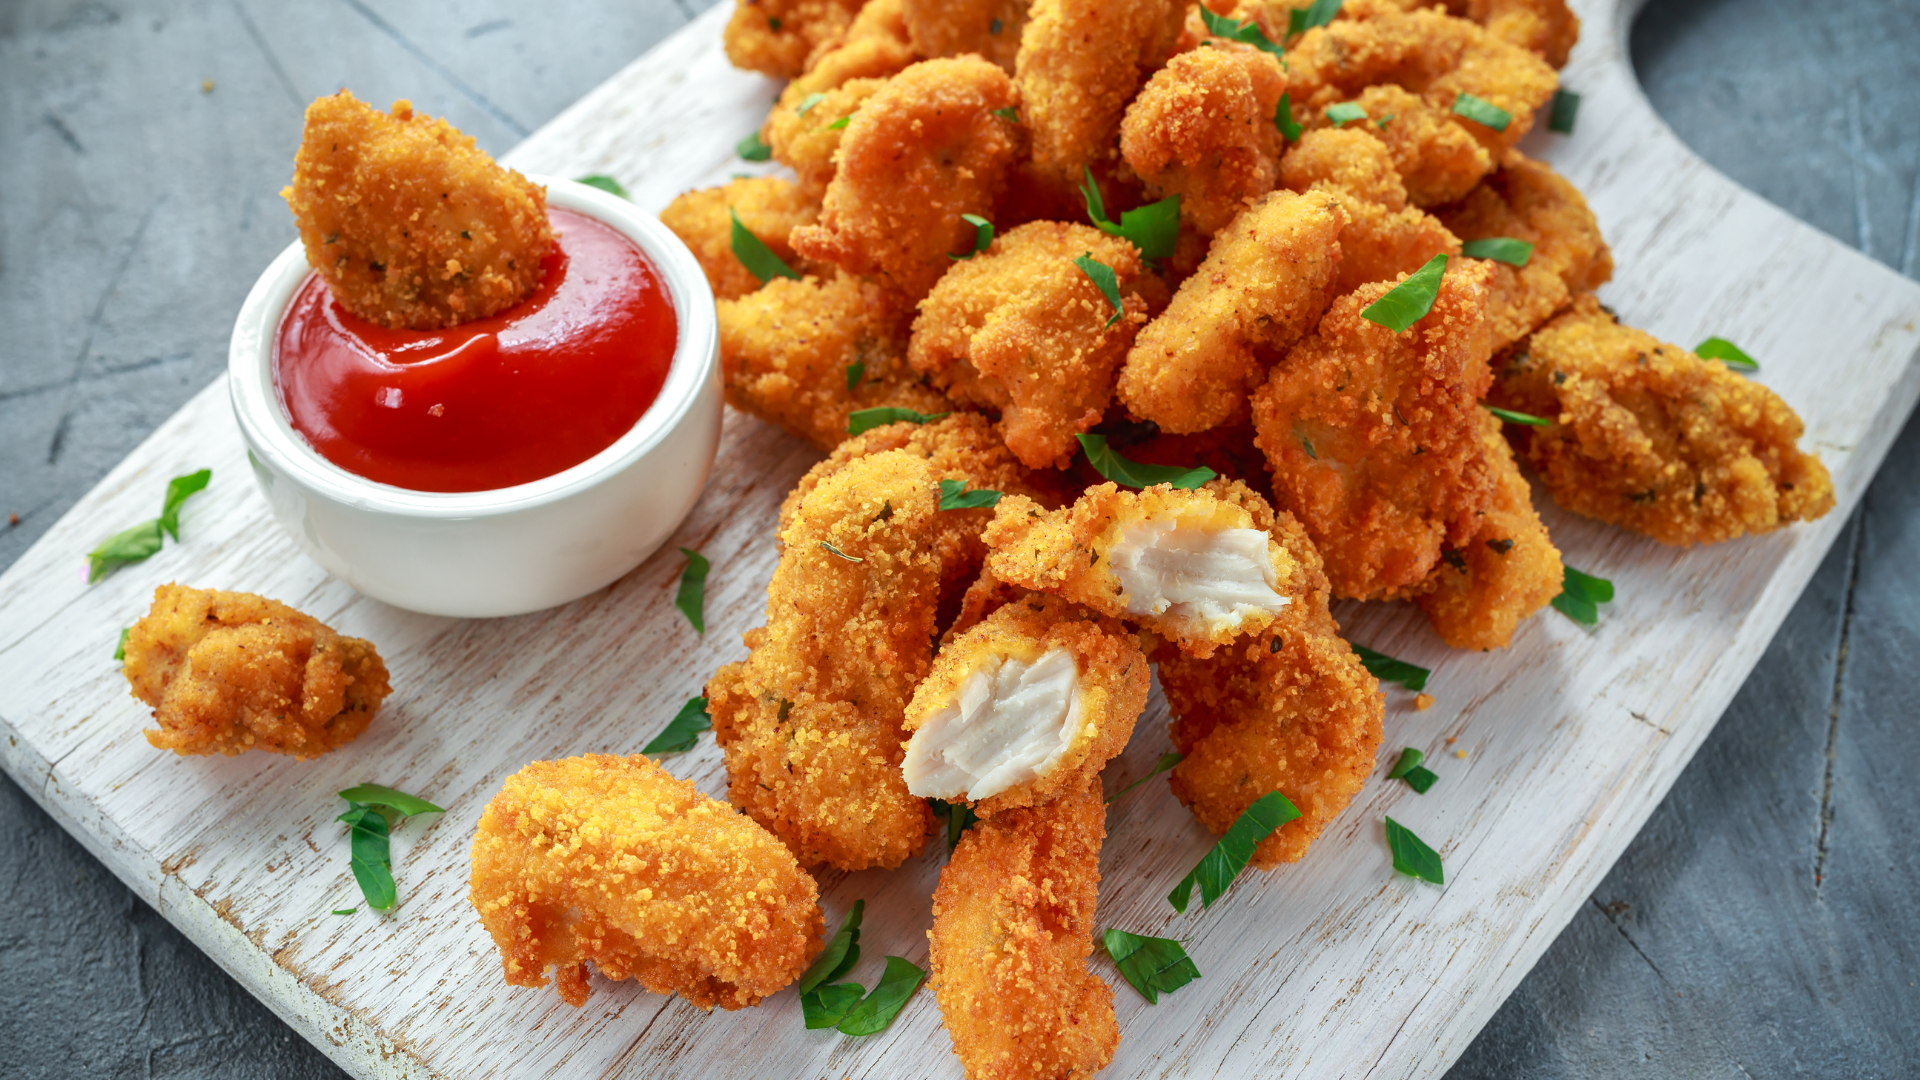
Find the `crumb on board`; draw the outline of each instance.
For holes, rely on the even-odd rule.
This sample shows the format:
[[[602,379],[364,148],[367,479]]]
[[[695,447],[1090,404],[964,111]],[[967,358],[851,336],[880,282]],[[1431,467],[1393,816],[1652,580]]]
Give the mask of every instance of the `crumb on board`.
[[[1416,711],[1424,711],[1432,706],[1434,702],[1433,695],[1426,693],[1418,693],[1414,699],[1413,705]]]
[[[1464,759],[1468,756],[1465,750],[1456,749],[1454,752],[1454,757],[1458,759]]]
[[[203,80],[200,87],[203,94],[208,94],[212,93],[215,87],[215,81],[211,78]]]
[[[1457,742],[1457,737],[1447,737],[1444,742],[1448,745],[1452,745]]]

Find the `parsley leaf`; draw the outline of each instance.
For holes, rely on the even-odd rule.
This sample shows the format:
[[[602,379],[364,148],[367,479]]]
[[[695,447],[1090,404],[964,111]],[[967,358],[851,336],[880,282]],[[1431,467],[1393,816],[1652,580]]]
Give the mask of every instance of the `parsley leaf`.
[[[1293,8],[1289,14],[1288,40],[1303,33],[1307,30],[1327,25],[1332,21],[1341,9],[1342,0],[1315,0],[1308,8]]]
[[[1405,780],[1417,793],[1424,794],[1437,779],[1437,775],[1422,765],[1423,756],[1422,751],[1409,747],[1402,750],[1400,757],[1388,774],[1388,780]]]
[[[1400,660],[1360,645],[1354,644],[1352,648],[1369,672],[1378,680],[1398,683],[1409,690],[1417,692],[1424,689],[1430,670]]]
[[[828,125],[828,130],[841,130],[846,128],[849,124],[853,114],[848,114]]]
[[[121,566],[144,560],[160,550],[163,542],[163,530],[160,520],[154,519],[132,527],[108,538],[88,554],[89,564],[88,584],[94,583]]]
[[[845,370],[847,391],[851,392],[855,390],[863,379],[865,371],[864,361],[856,361],[847,365]]]
[[[1184,759],[1181,754],[1170,752],[1162,755],[1152,770],[1148,773],[1117,791],[1104,801],[1109,805],[1157,775],[1167,771],[1178,765]]]
[[[838,1025],[838,1031],[851,1036],[864,1036],[878,1033],[888,1028],[907,1001],[925,979],[926,972],[906,959],[891,955],[886,958],[886,968],[881,980],[867,996],[849,1011]]]
[[[1387,836],[1395,870],[1437,885],[1445,885],[1441,856],[1413,833],[1390,817],[1385,817]]]
[[[865,561],[863,557],[857,557],[848,554],[830,542],[824,540],[817,542],[820,548],[841,559],[849,562],[860,563]],[[782,718],[784,720],[784,708]]]
[[[1284,50],[1269,39],[1254,20],[1250,18],[1244,22],[1237,22],[1228,17],[1216,14],[1203,4],[1197,7],[1209,33],[1213,36],[1246,44],[1276,56],[1284,56]]]
[[[390,809],[404,817],[427,813],[443,813],[443,809],[423,799],[378,784],[362,784],[337,793],[344,799],[354,804]]]
[[[1551,103],[1548,130],[1560,134],[1569,134],[1573,132],[1581,100],[1581,94],[1556,88]]]
[[[1540,427],[1551,426],[1554,421],[1550,419],[1512,410],[1495,407],[1483,403],[1483,407],[1500,419],[1506,422],[1529,426]]]
[[[331,911],[331,914],[338,916],[349,916],[357,913],[357,905],[356,907],[345,909],[336,909]]]
[[[577,178],[579,183],[599,189],[622,198],[630,198],[628,191],[613,177],[602,174],[596,174]]]
[[[930,807],[935,816],[941,818],[946,822],[948,847],[950,852],[956,847],[963,833],[979,820],[970,804],[963,803],[950,803],[937,799],[929,799]]]
[[[188,497],[206,488],[210,479],[211,469],[202,469],[197,472],[173,478],[167,486],[163,502],[163,508],[159,520],[161,526],[177,543],[180,539],[178,521],[181,507]]]
[[[735,148],[737,155],[745,160],[757,162],[766,161],[771,158],[771,147],[761,139],[759,132],[756,130],[738,142]]]
[[[991,114],[1007,122],[1016,124],[1020,122],[1017,107],[1010,106],[1004,108],[991,110]]]
[[[1337,127],[1349,122],[1368,119],[1368,115],[1363,107],[1356,102],[1343,102],[1328,107],[1325,111],[1326,118]]]
[[[1275,125],[1281,132],[1286,143],[1290,144],[1297,143],[1301,138],[1303,127],[1292,119],[1290,92],[1282,95],[1277,105],[1274,120]]]
[[[1107,218],[1103,199],[1089,168],[1086,168],[1081,189],[1091,223],[1102,232],[1128,240],[1140,251],[1142,257],[1150,262],[1170,257],[1174,252],[1178,235],[1180,197],[1176,194],[1152,204],[1123,212],[1120,223],[1116,224]]]
[[[380,785],[364,784],[339,792],[340,797],[349,801],[349,809],[336,819],[347,824],[350,831],[350,868],[369,906],[380,911],[391,910],[397,902],[397,888],[391,869],[389,812],[401,819],[423,813],[441,813],[443,809],[424,800]]]
[[[675,606],[685,614],[697,633],[704,634],[703,604],[705,583],[711,565],[708,559],[696,551],[683,547],[679,550],[689,558],[681,578]]]
[[[846,1015],[860,1001],[865,989],[857,983],[825,985],[811,991],[801,992],[804,1026],[809,1030],[835,1028],[842,1022]]]
[[[1192,890],[1197,883],[1201,891],[1203,907],[1209,907],[1229,886],[1250,860],[1257,845],[1284,824],[1300,816],[1300,811],[1280,792],[1274,790],[1254,801],[1192,870],[1176,886],[1167,899],[1177,912],[1184,913],[1190,901]]]
[[[736,258],[762,285],[776,277],[784,277],[798,280],[801,276],[742,224],[735,210],[729,207],[731,222],[731,249]]]
[[[1512,117],[1510,113],[1496,105],[1478,97],[1462,92],[1456,98],[1451,108],[1451,112],[1481,124],[1495,131],[1503,131],[1511,124]]]
[[[969,259],[987,249],[993,241],[995,234],[994,226],[986,219],[978,215],[970,214],[962,214],[962,220],[973,226],[975,231],[973,246],[968,253],[960,255],[948,254],[950,260],[960,261]]]
[[[1514,238],[1504,237],[1495,237],[1468,241],[1463,244],[1462,254],[1466,257],[1492,260],[1523,268],[1527,264],[1534,249],[1534,244]]]
[[[643,747],[642,754],[664,754],[681,752],[692,748],[697,742],[699,734],[711,729],[711,719],[708,710],[708,699],[702,695],[689,699],[676,714],[662,732]]]
[[[864,899],[855,900],[845,920],[824,949],[802,975],[797,985],[798,992],[805,995],[824,983],[831,983],[852,968],[858,959],[860,930],[864,908]]]
[[[1423,752],[1415,748],[1407,747],[1402,750],[1399,758],[1388,774],[1388,779],[1403,779],[1409,770],[1420,766],[1424,757]]]
[[[1102,944],[1123,977],[1152,1004],[1156,1004],[1159,994],[1172,992],[1202,976],[1180,942],[1170,939],[1137,935],[1109,927],[1101,936]]]
[[[1113,309],[1113,313],[1102,327],[1110,326],[1121,317],[1124,311],[1119,293],[1116,275],[1112,268],[1092,258],[1090,252],[1074,259],[1073,263],[1083,271],[1105,297]]]
[[[1610,602],[1615,597],[1612,583],[1606,579],[1590,576],[1566,564],[1564,568],[1562,592],[1551,601],[1554,607],[1577,622],[1591,626],[1597,624],[1599,603]]]
[[[988,489],[966,490],[966,481],[942,478],[939,482],[940,500],[938,509],[942,511],[993,507],[1003,497],[1001,492]]]
[[[1728,340],[1716,336],[1705,339],[1692,351],[1703,359],[1718,360],[1730,368],[1743,371],[1757,371],[1759,367],[1758,363],[1742,350]]]
[[[131,627],[127,627],[121,629],[113,658],[114,660],[124,661],[125,657],[125,643],[130,633]]]
[[[947,417],[951,413],[945,412],[928,415],[904,407],[884,406],[853,411],[849,414],[847,431],[851,435],[858,435],[874,428],[897,422],[910,422],[918,424],[927,424]]]
[[[1416,766],[1407,772],[1403,778],[1418,794],[1424,794],[1437,780],[1437,774],[1422,766]]]
[[[1361,316],[1396,333],[1404,332],[1431,311],[1449,259],[1446,254],[1438,254],[1363,311]]]
[[[1092,467],[1105,478],[1125,487],[1140,489],[1163,483],[1182,489],[1196,489],[1219,475],[1206,466],[1186,468],[1138,463],[1129,460],[1110,448],[1105,435],[1077,434],[1077,438]]]
[[[796,108],[796,115],[804,115],[827,98],[827,94],[822,92],[814,92],[805,96]]]

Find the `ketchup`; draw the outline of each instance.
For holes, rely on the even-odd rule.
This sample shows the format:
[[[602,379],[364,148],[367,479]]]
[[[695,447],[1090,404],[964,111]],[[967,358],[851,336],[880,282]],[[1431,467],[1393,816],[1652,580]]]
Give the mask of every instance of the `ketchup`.
[[[677,316],[657,269],[633,242],[611,227],[577,213],[550,207],[547,214],[559,240],[543,261],[544,277],[529,299],[494,316],[435,331],[391,329],[359,319],[337,305],[322,279],[312,275],[296,293],[278,328],[275,356],[276,388],[293,426],[327,460],[370,480],[419,491],[458,492],[499,489],[541,479],[583,462],[621,438],[655,401],[667,374],[677,343]]]

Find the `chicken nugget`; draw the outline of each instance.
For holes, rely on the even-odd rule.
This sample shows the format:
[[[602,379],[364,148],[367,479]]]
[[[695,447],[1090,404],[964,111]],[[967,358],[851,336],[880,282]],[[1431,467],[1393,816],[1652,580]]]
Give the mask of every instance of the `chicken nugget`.
[[[805,267],[786,240],[792,228],[815,221],[819,203],[794,184],[778,177],[745,177],[724,185],[682,193],[660,212],[660,221],[688,245],[705,273],[717,300],[735,299],[759,289],[763,284],[734,255],[732,240],[732,214],[737,214],[742,225],[790,266]]]
[[[1368,120],[1337,129],[1359,132],[1377,139],[1387,148],[1394,167],[1405,186],[1407,203],[1424,209],[1460,200],[1496,166],[1496,159],[1483,144],[1454,121],[1451,111],[1439,109],[1406,89],[1390,84],[1364,88],[1355,100],[1367,113]]]
[[[1257,517],[1288,556],[1289,574],[1282,587],[1293,600],[1261,634],[1235,642],[1206,659],[1166,651],[1159,659],[1159,677],[1174,719],[1171,732],[1175,749],[1184,756],[1168,778],[1172,791],[1212,833],[1223,834],[1256,799],[1277,790],[1302,812],[1255,847],[1252,864],[1265,869],[1302,858],[1310,845],[1361,789],[1374,768],[1382,738],[1383,699],[1377,682],[1341,636],[1328,608],[1329,584],[1307,533],[1289,515],[1249,502]]]
[[[736,66],[785,80],[802,75],[816,49],[846,33],[866,0],[738,0],[722,36],[727,59]]]
[[[506,981],[515,986],[543,987],[549,967],[561,998],[577,1008],[587,1002],[587,962],[610,980],[634,979],[652,993],[677,994],[701,1010],[749,1008],[796,980],[823,945],[823,919],[815,883],[777,839],[731,808],[700,793],[692,782],[676,779],[648,757],[593,755],[531,763],[509,777],[482,814],[472,846],[469,899],[500,952]]]
[[[1105,836],[1105,809],[1096,777],[1071,794],[1043,806],[1004,812],[974,825],[962,837],[942,873],[933,900],[934,925],[929,933],[931,980],[946,1029],[969,1080],[1052,1080],[1091,1076],[1109,1063],[1120,1041],[1110,986],[1085,967],[1093,950],[1100,848]]]
[[[904,0],[904,19],[912,45],[921,54],[928,57],[948,57],[972,53],[979,55],[1012,74],[1029,12],[1030,0]]]
[[[908,351],[908,362],[953,401],[987,406],[1001,412],[1000,430],[1008,448],[1029,468],[1064,467],[1079,448],[1075,437],[1100,422],[1111,400],[1115,373],[1156,298],[1164,306],[1165,288],[1145,267],[1132,244],[1085,225],[1035,221],[999,236],[987,250],[953,267],[921,304]],[[1118,311],[1075,259],[1085,255],[1113,270],[1123,306]]]
[[[1149,76],[1166,62],[1181,31],[1186,5],[1178,0],[1034,0],[1014,68],[1021,101],[1021,117],[1032,138],[1032,162],[1038,179],[1062,192],[1075,189],[1090,166],[1097,172],[1118,156],[1117,136],[1126,107]]]
[[[817,45],[809,59],[806,72],[792,80],[784,94],[797,94],[796,102],[809,94],[830,91],[855,78],[886,79],[923,58],[912,48],[904,18],[904,0],[869,0],[843,34],[832,36]]]
[[[852,274],[875,274],[909,304],[920,300],[952,263],[947,255],[971,250],[974,228],[961,215],[991,213],[1015,153],[1013,125],[995,112],[1014,105],[1013,86],[1005,72],[976,56],[922,61],[899,73],[865,100],[842,133],[836,172],[826,191],[820,222],[794,230],[790,241],[801,256],[838,265]]]
[[[1446,0],[1449,13],[1467,18],[1485,27],[1491,35],[1539,55],[1554,69],[1563,68],[1579,35],[1580,21],[1570,10],[1566,0]]]
[[[1147,698],[1149,679],[1147,658],[1125,625],[1058,597],[1036,594],[998,608],[991,616],[943,645],[907,709],[905,727],[912,734],[901,766],[910,791],[919,796],[972,804],[982,817],[1045,803],[1081,788],[1124,748]]]
[[[1562,314],[1505,356],[1489,400],[1494,404],[1555,421],[1547,427],[1509,426],[1510,437],[1557,503],[1569,510],[1635,531],[1674,547],[1718,542],[1824,516],[1835,504],[1832,481],[1822,462],[1796,445],[1804,429],[1800,418],[1772,390],[1644,332],[1620,324],[1590,295],[1582,295]]]
[[[1287,82],[1275,57],[1257,50],[1224,46],[1179,54],[1153,75],[1127,109],[1121,128],[1121,149],[1126,162],[1146,183],[1150,199],[1179,194],[1181,218],[1206,236],[1220,231],[1252,201],[1275,188],[1284,139],[1272,119]]]
[[[886,291],[842,272],[827,278],[779,279],[737,300],[719,300],[717,307],[726,401],[735,407],[776,425],[826,451],[845,440],[851,411],[895,405],[931,415],[950,410],[950,401],[922,383],[905,362],[905,324],[899,304]]]
[[[1348,218],[1335,197],[1325,193],[1274,192],[1264,197],[1215,236],[1205,261],[1179,288],[1165,312],[1142,329],[1127,356],[1117,384],[1117,395],[1132,414],[1177,435],[1201,431],[1247,417],[1247,395],[1264,378],[1268,356],[1277,355],[1312,329],[1328,305],[1342,253],[1338,238]]]
[[[746,633],[747,660],[723,666],[706,685],[715,736],[726,754],[730,801],[787,843],[805,866],[826,863],[845,870],[896,866],[923,847],[932,818],[925,801],[910,794],[900,771],[904,740],[903,714],[914,687],[928,670],[936,636],[935,615],[940,569],[931,545],[936,528],[937,487],[925,459],[905,451],[890,451],[853,460],[809,493],[781,535],[782,553],[768,590],[767,625]]]
[[[1435,217],[1409,205],[1407,193],[1385,144],[1359,131],[1323,129],[1304,134],[1301,143],[1282,161],[1282,181],[1290,190],[1325,194],[1338,201],[1347,218],[1339,236],[1341,258],[1333,284],[1334,295],[1349,293],[1367,283],[1392,280],[1417,270],[1437,254],[1459,254],[1461,242]]]
[[[142,732],[151,746],[185,756],[219,753],[230,757],[254,748],[307,761],[356,739],[391,692],[386,668],[371,642],[341,636],[322,623],[282,603],[247,593],[196,589],[171,583],[156,588],[151,610],[130,628],[124,642],[124,672],[134,696],[153,708],[159,729]]]
[[[883,78],[853,78],[827,91],[806,91],[797,82],[789,85],[770,113],[761,133],[775,159],[795,170],[800,188],[814,204],[815,213],[836,171],[835,158],[848,119],[887,81]],[[792,222],[793,226],[813,223],[813,215],[805,222]],[[784,233],[780,238],[783,247],[787,246],[788,236]]]
[[[986,565],[998,579],[1030,590],[1058,595],[1102,614],[1143,626],[1196,655],[1205,655],[1239,637],[1258,632],[1291,602],[1278,586],[1292,578],[1291,557],[1256,524],[1248,503],[1264,501],[1240,482],[1215,481],[1196,491],[1158,485],[1134,493],[1109,483],[1088,489],[1071,507],[1047,513],[1031,500],[1015,496],[1003,497],[984,536],[990,550]]]
[[[1480,437],[1479,402],[1491,379],[1485,310],[1490,272],[1478,260],[1461,260],[1448,266],[1430,313],[1401,334],[1363,318],[1361,312],[1395,286],[1395,281],[1371,284],[1335,301],[1315,333],[1293,349],[1253,397],[1257,442],[1269,459],[1277,505],[1298,519],[1322,556],[1335,596],[1374,600],[1408,595],[1429,576],[1445,550],[1467,544],[1493,494],[1493,480]]]
[[[432,330],[494,315],[531,296],[544,275],[544,261],[556,248],[546,211],[545,189],[502,167],[446,121],[415,114],[409,102],[397,100],[390,115],[380,113],[343,90],[309,105],[292,183],[280,193],[293,211],[309,264],[325,280],[334,298],[354,316],[392,328]]]

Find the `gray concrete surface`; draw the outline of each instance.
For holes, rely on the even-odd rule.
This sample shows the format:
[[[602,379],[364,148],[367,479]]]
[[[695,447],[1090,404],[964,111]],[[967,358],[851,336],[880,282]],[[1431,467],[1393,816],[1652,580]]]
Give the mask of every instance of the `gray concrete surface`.
[[[253,277],[292,232],[275,192],[286,179],[304,101],[344,85],[376,103],[404,95],[500,152],[700,10],[708,0],[518,5],[499,0],[445,2],[0,0],[0,524],[0,567],[9,564],[83,492],[221,368],[230,320]],[[1872,492],[1734,706],[1614,871],[1451,1073],[1452,1078],[1783,1077],[1889,1078],[1920,1075],[1908,1052],[1920,1045],[1920,879],[1905,826],[1920,818],[1920,736],[1905,680],[1920,664],[1920,428],[1905,433]],[[1920,14],[1912,0],[1833,0],[1817,7],[1772,0],[1655,0],[1634,31],[1634,59],[1660,113],[1717,167],[1809,222],[1911,275],[1920,238]],[[320,1078],[343,1075],[133,896],[10,782],[0,782],[0,1077]]]

